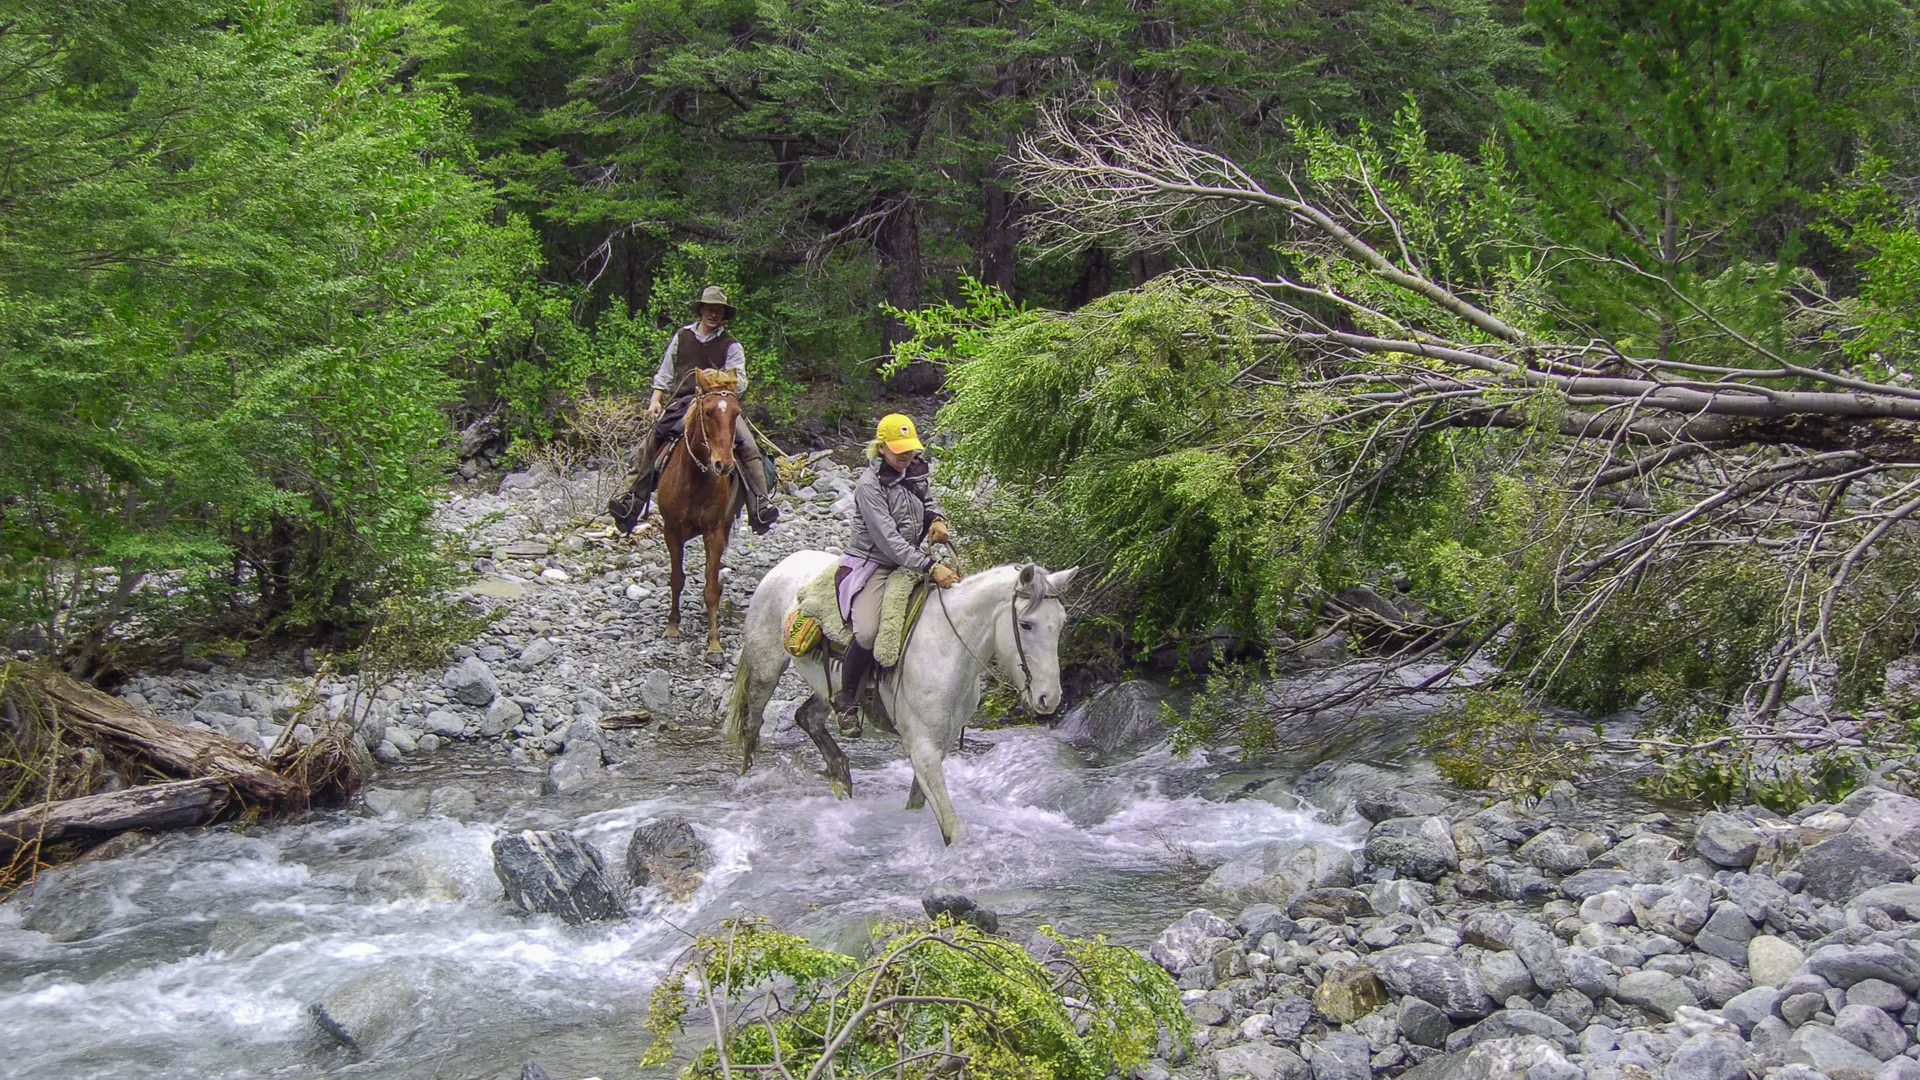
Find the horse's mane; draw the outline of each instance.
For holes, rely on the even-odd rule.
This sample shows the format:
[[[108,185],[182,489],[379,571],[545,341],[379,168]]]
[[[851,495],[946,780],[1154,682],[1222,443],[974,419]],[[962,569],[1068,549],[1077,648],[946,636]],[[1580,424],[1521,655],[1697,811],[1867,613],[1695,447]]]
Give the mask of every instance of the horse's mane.
[[[696,370],[696,385],[701,392],[731,391],[737,392],[739,388],[739,380],[736,374],[728,371],[702,368]]]

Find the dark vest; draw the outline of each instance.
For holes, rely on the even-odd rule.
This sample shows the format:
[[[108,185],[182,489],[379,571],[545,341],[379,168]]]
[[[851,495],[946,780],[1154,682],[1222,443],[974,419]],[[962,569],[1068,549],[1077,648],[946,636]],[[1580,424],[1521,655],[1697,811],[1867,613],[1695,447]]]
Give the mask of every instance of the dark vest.
[[[709,341],[701,342],[690,328],[682,328],[677,331],[673,373],[673,396],[690,395],[694,390],[693,372],[697,369],[723,370],[728,350],[737,341],[725,327]]]

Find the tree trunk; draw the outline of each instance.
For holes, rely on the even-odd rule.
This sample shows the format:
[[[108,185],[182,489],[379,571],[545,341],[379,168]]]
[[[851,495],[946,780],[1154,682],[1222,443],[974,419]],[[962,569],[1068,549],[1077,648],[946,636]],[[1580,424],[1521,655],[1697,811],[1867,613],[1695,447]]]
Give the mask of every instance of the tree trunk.
[[[0,815],[0,856],[10,856],[23,845],[37,844],[44,846],[75,839],[99,840],[133,829],[158,830],[191,827],[209,822],[227,807],[232,797],[227,780],[220,776],[136,787],[38,805]]]
[[[1014,244],[1016,214],[1011,194],[1001,182],[1005,157],[1012,154],[1013,142],[1010,134],[1005,144],[1005,154],[988,165],[983,185],[984,223],[981,248],[982,282],[1001,291],[1010,297],[1014,296],[1016,258]],[[1019,81],[1009,75],[1003,75],[995,86],[995,98],[1008,98],[1018,93]]]
[[[881,261],[883,290],[888,304],[899,311],[919,310],[924,301],[924,274],[916,204],[910,195],[896,194],[888,197],[900,199],[899,204],[882,222],[876,236],[876,249]],[[893,388],[909,394],[930,394],[938,391],[943,381],[942,373],[936,365],[925,361],[914,361],[888,381]],[[901,318],[888,314],[883,329],[883,344],[889,349],[911,337],[911,332]]]

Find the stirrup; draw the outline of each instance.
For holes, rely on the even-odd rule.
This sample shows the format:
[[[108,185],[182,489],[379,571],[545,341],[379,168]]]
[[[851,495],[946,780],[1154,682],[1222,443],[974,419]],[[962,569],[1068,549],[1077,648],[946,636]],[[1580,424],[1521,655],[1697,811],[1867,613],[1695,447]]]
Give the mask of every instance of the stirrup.
[[[631,533],[645,513],[647,504],[636,496],[634,492],[628,491],[616,495],[608,501],[607,508],[616,528],[620,534],[626,535]]]
[[[757,534],[763,535],[769,532],[773,524],[779,520],[780,511],[768,501],[762,505],[758,513],[750,508],[747,515],[752,530]]]

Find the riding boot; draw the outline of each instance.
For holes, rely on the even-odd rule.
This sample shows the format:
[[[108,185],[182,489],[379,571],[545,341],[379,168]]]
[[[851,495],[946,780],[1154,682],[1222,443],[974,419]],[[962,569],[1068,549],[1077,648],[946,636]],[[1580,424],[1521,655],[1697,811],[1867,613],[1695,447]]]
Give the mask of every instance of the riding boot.
[[[655,484],[653,461],[656,452],[657,428],[650,424],[642,443],[636,450],[623,483],[626,489],[613,497],[608,504],[608,510],[618,531],[624,535],[630,533],[646,512]]]
[[[858,736],[862,730],[858,704],[860,691],[875,658],[871,648],[861,645],[856,637],[846,648],[841,670],[841,684],[832,701],[841,733],[850,737]]]
[[[764,462],[755,446],[748,440],[741,440],[738,447],[738,464],[747,492],[747,510],[749,523],[756,534],[766,534],[779,517],[779,510],[769,501]]]

